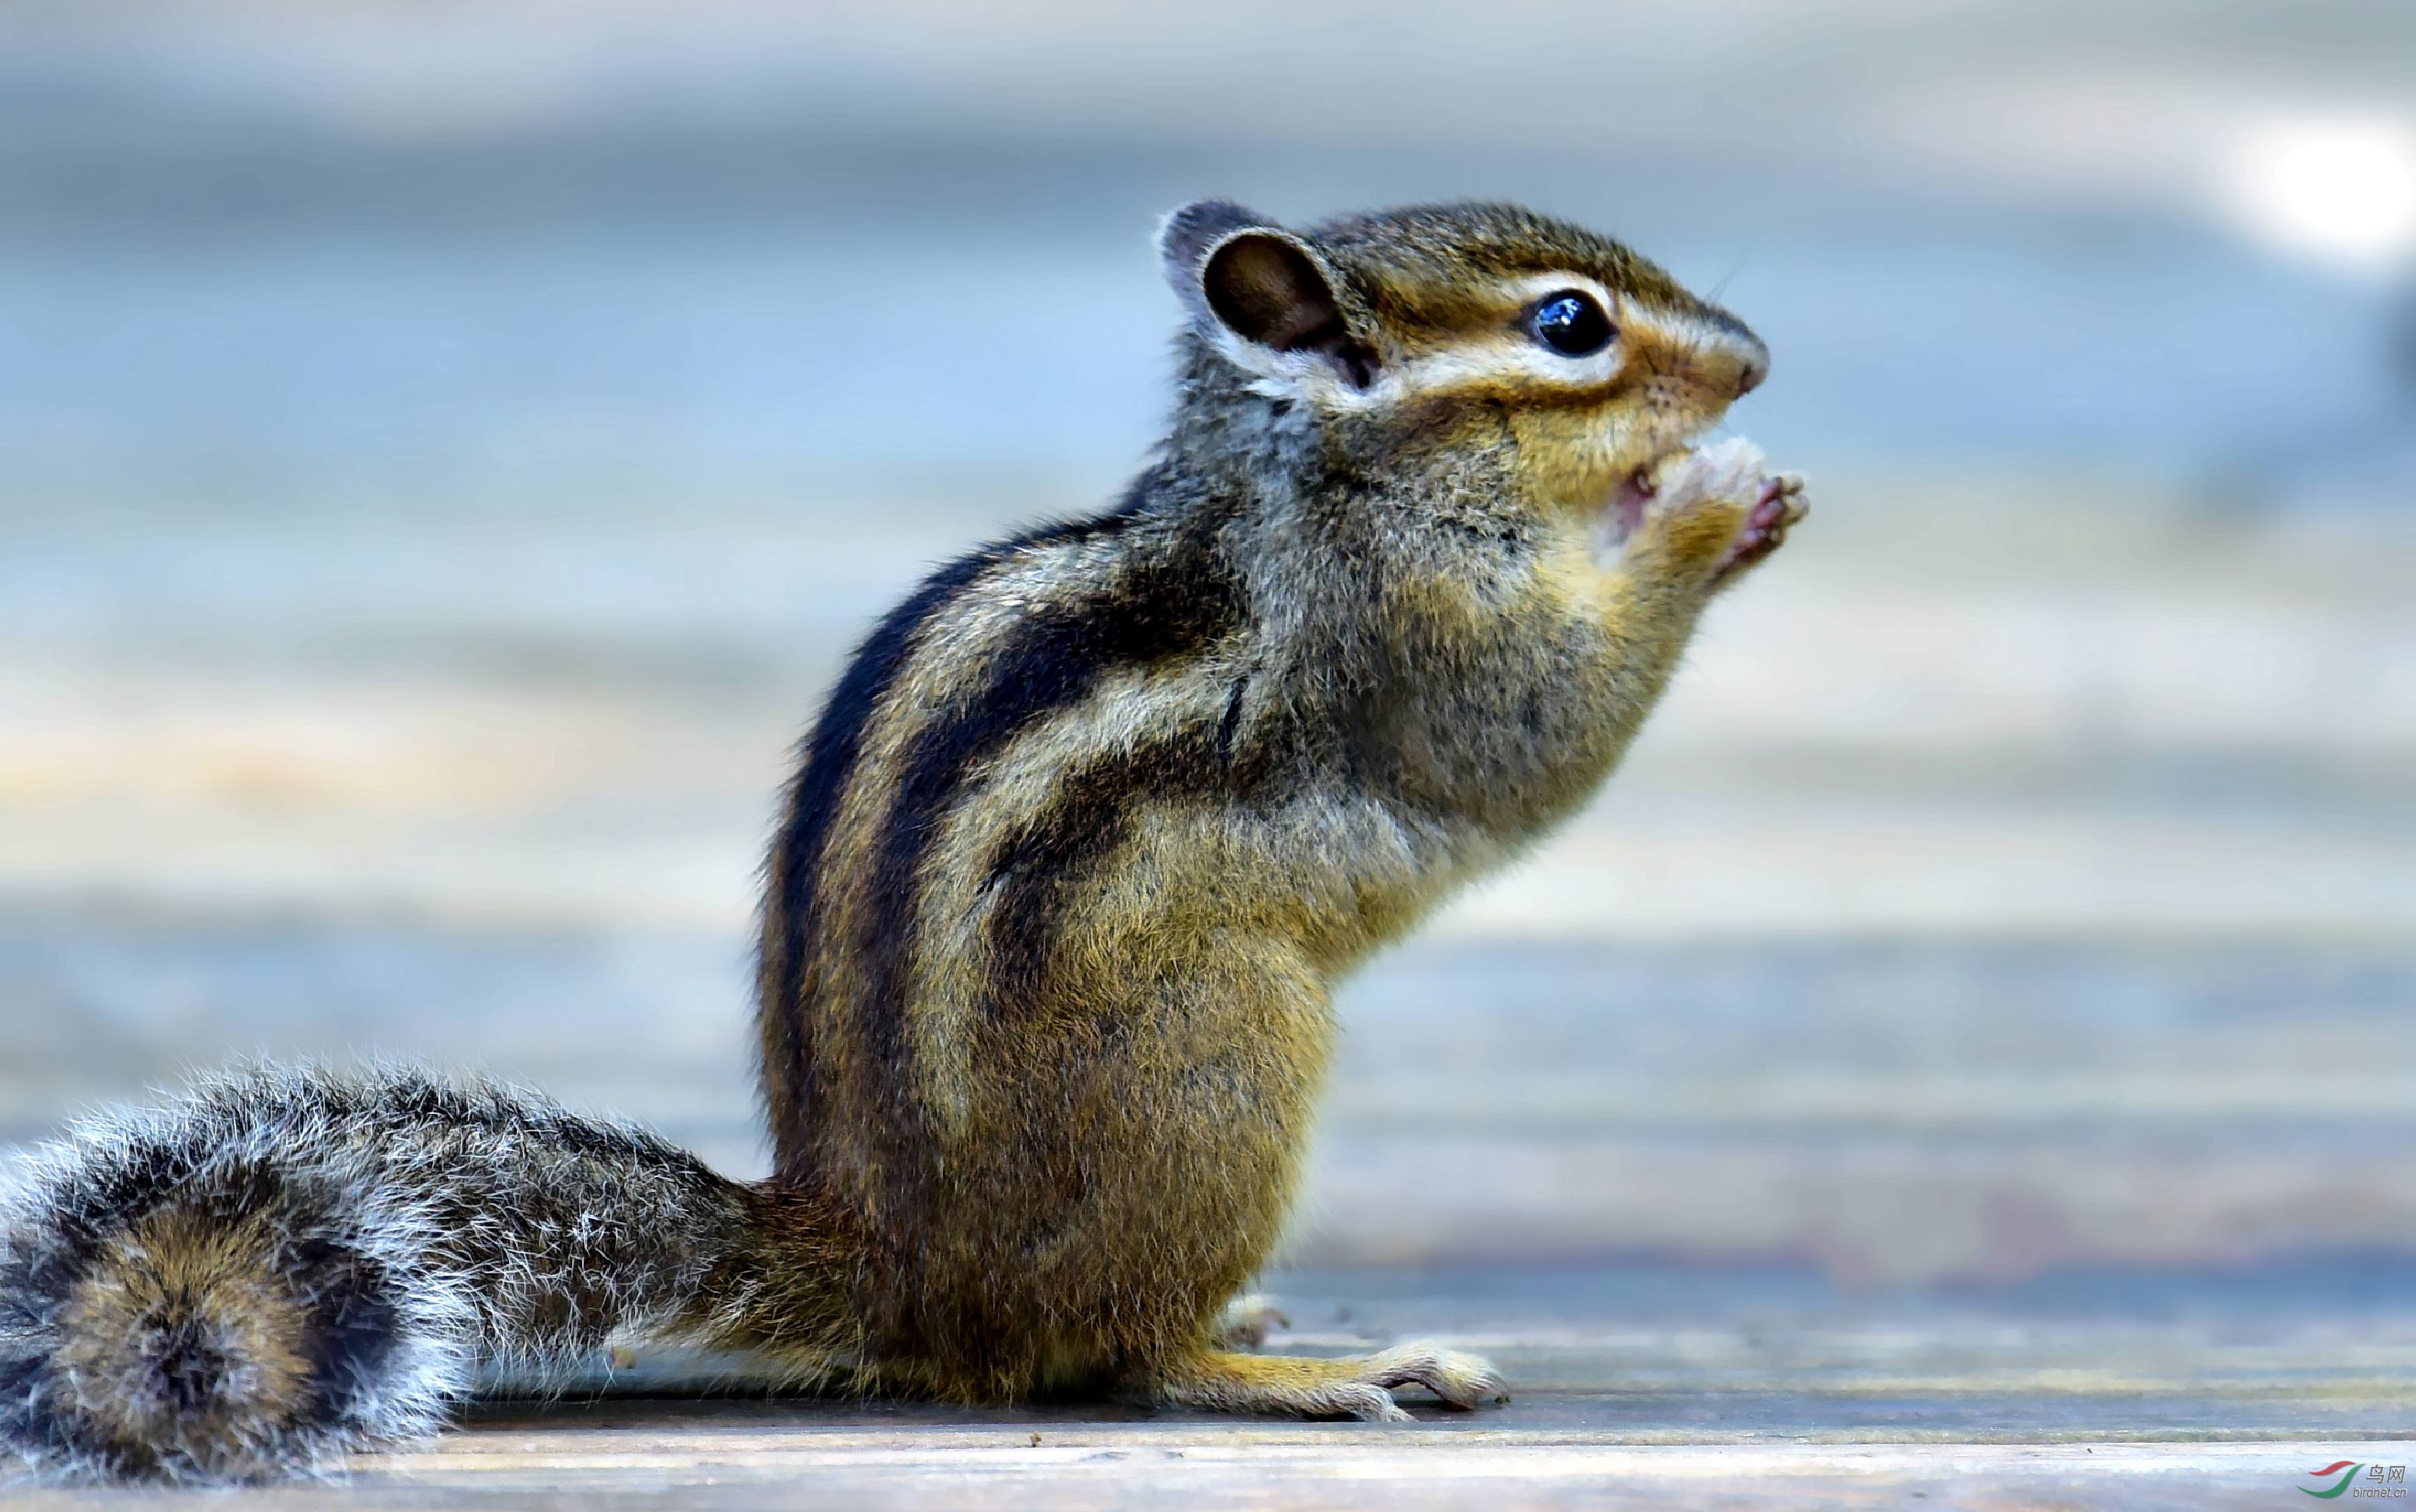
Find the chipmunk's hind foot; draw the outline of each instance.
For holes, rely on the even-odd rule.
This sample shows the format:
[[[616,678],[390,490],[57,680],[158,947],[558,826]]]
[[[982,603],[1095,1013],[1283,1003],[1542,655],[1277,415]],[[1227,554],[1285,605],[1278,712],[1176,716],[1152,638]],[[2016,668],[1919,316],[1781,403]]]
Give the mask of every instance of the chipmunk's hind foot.
[[[1332,1359],[1208,1352],[1190,1357],[1160,1381],[1155,1395],[1161,1404],[1226,1413],[1394,1422],[1413,1421],[1393,1394],[1403,1387],[1423,1387],[1454,1410],[1469,1411],[1487,1402],[1507,1402],[1508,1395],[1499,1372],[1481,1357],[1421,1342],[1403,1345],[1369,1355]]]

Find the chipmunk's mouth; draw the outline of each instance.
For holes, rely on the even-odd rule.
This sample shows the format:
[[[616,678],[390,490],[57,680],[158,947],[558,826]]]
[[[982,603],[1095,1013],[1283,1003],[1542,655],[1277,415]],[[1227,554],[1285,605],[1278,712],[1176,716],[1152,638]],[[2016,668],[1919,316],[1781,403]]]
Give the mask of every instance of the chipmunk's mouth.
[[[1667,450],[1634,469],[1613,491],[1605,512],[1605,526],[1612,544],[1623,543],[1640,527],[1647,507],[1658,492],[1659,480],[1669,467],[1688,454],[1691,447],[1683,445]]]

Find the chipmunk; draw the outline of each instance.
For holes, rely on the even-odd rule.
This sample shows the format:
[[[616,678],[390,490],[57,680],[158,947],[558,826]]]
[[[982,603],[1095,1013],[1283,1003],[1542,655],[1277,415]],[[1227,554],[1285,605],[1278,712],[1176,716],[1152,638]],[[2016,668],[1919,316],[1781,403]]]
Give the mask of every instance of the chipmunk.
[[[650,1136],[496,1084],[448,1085],[420,1074],[256,1070],[204,1084],[175,1106],[91,1121],[36,1159],[0,1230],[0,1440],[45,1476],[222,1481],[310,1473],[436,1429],[483,1365],[560,1370],[641,1338],[750,1353],[799,1385],[993,1403],[1096,1394],[1209,1412],[1403,1420],[1402,1387],[1468,1409],[1503,1395],[1487,1363],[1420,1343],[1353,1358],[1274,1357],[1225,1348],[1218,1312],[1265,1263],[1284,1223],[1335,1036],[1335,984],[1464,884],[1518,854],[1599,787],[1660,695],[1707,602],[1777,547],[1806,507],[1800,478],[1768,476],[1749,443],[1696,444],[1768,370],[1765,347],[1744,325],[1614,241],[1506,204],[1425,205],[1291,230],[1227,202],[1200,202],[1165,220],[1158,249],[1185,313],[1173,418],[1155,459],[1111,508],[987,544],[933,572],[857,648],[807,741],[769,861],[760,944],[760,1059],[776,1172],[743,1185]]]

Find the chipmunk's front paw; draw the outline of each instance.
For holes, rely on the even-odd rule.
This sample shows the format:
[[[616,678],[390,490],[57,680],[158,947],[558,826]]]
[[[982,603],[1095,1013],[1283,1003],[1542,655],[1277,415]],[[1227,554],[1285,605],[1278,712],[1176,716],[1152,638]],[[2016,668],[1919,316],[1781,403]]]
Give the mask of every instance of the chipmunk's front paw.
[[[1748,440],[1734,438],[1666,460],[1644,483],[1642,518],[1630,554],[1646,570],[1708,588],[1722,587],[1782,544],[1787,530],[1807,513],[1804,479],[1798,475],[1769,476],[1762,451]]]
[[[1217,1348],[1230,1351],[1256,1349],[1264,1343],[1271,1329],[1290,1327],[1290,1319],[1263,1293],[1250,1293],[1233,1298],[1221,1312],[1211,1330],[1211,1338]]]

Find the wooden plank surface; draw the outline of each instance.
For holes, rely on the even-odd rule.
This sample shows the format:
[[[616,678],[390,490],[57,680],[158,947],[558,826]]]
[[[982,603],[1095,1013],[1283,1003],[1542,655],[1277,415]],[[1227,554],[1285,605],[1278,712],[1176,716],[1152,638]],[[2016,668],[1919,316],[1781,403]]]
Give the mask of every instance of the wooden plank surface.
[[[1785,1504],[2033,1506],[2054,1501],[2149,1505],[2273,1505],[2309,1470],[2339,1459],[2405,1464],[2408,1443],[2348,1444],[1621,1444],[1586,1431],[1504,1428],[1242,1427],[1188,1423],[1106,1428],[1045,1423],[867,1429],[768,1422],[702,1437],[633,1428],[475,1434],[434,1455],[396,1459],[347,1498],[293,1497],[298,1504],[449,1505],[489,1500],[530,1505],[925,1505],[1054,1507],[1129,1505],[1648,1506],[1730,1501]]]
[[[1356,1506],[1615,1507],[1719,1504],[1855,1506],[2274,1506],[2307,1483],[2307,1472],[2338,1460],[2402,1466],[2416,1456],[2408,1439],[2147,1440],[2081,1436],[1997,1441],[1743,1438],[1643,1442],[1593,1426],[1533,1426],[1520,1407],[1483,1420],[1414,1426],[1246,1424],[1185,1419],[1111,1423],[1057,1414],[962,1414],[928,1409],[870,1414],[823,1403],[711,1409],[649,1402],[486,1423],[426,1451],[361,1461],[347,1484],[246,1492],[239,1500],[289,1508],[550,1508]],[[24,1508],[135,1506],[179,1499],[170,1492],[42,1492],[9,1500]],[[1558,1395],[1534,1401],[1535,1418],[1586,1417],[1588,1403]]]
[[[2416,1307],[2348,1296],[2333,1278],[2298,1292],[2164,1281],[2161,1316],[2142,1317],[2112,1294],[1945,1299],[1844,1292],[1779,1275],[1713,1277],[1622,1265],[1483,1274],[1291,1273],[1272,1278],[1296,1323],[1268,1347],[1314,1353],[1368,1348],[1414,1333],[1492,1353],[1518,1392],[1508,1408],[1461,1415],[1426,1405],[1415,1427],[1240,1421],[1099,1403],[974,1411],[894,1402],[651,1396],[687,1368],[665,1358],[588,1381],[560,1400],[491,1400],[431,1447],[358,1460],[347,1484],[251,1493],[269,1504],[291,1508],[1360,1506],[2273,1506],[2333,1460],[2401,1466],[2416,1459]],[[44,1492],[17,1499],[26,1508],[150,1504],[157,1493]]]

